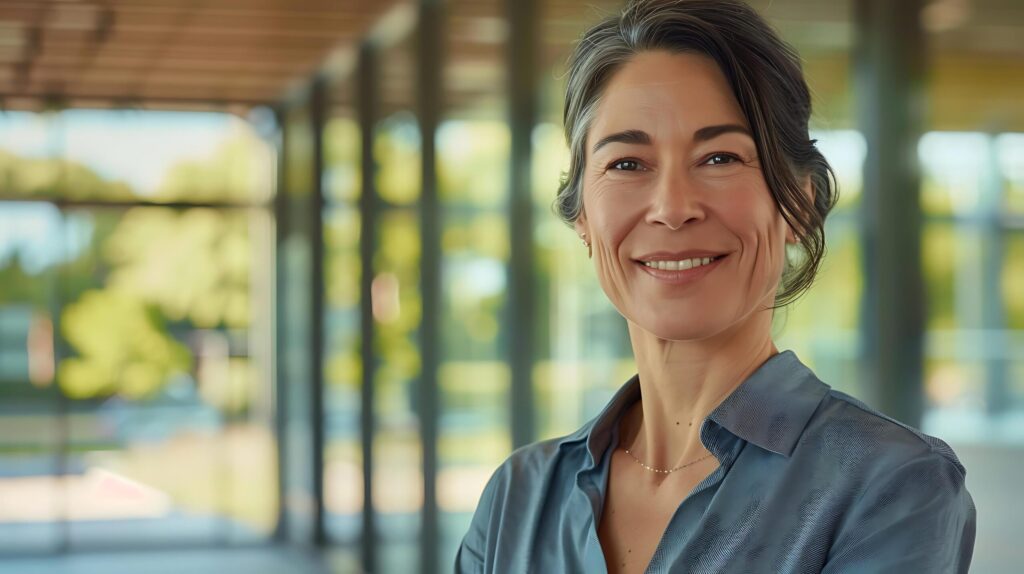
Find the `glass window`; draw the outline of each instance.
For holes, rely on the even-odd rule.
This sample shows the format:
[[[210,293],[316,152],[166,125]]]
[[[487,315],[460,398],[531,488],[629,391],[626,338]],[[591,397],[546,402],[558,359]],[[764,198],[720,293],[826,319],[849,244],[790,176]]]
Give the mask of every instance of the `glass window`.
[[[57,549],[63,543],[60,525],[64,509],[59,503],[62,491],[60,446],[66,440],[61,430],[63,401],[55,380],[55,350],[54,329],[61,314],[56,292],[58,269],[67,259],[82,255],[68,252],[60,238],[65,235],[66,224],[58,208],[46,203],[9,203],[0,203],[0,501],[0,553],[43,552]]]
[[[219,540],[224,543],[267,540],[277,519],[276,459],[263,332],[270,317],[253,297],[255,247],[252,234],[270,233],[265,216],[198,208],[181,212],[155,208],[137,208],[124,211],[69,210],[48,240],[64,247],[64,256],[49,268],[21,278],[45,295],[40,302],[17,296],[16,284],[3,283],[14,297],[2,305],[8,395],[3,402],[20,424],[5,417],[4,424],[23,430],[4,434],[5,452],[20,459],[18,476],[0,478],[4,499],[26,501],[12,516],[0,517],[0,529],[13,531],[15,539],[38,539],[48,524],[66,522],[67,543],[74,549]],[[44,210],[35,210],[40,222],[48,218]],[[2,273],[19,275],[9,266]],[[59,276],[56,286],[46,277]]]
[[[1001,173],[1005,179],[1006,187],[1005,203],[1008,212],[1016,214],[1024,214],[1024,134],[1004,134],[998,137],[998,159]]]
[[[233,137],[254,138],[250,133],[231,132],[242,125],[207,114],[176,116],[194,129],[199,144],[188,157],[157,149],[166,165],[118,166],[75,146],[100,145],[105,121],[114,135],[128,129],[147,142],[159,141],[167,120],[142,113],[66,112],[45,117],[11,113],[1,118],[2,168],[8,179],[26,174],[45,184],[34,188],[32,202],[0,202],[0,500],[22,502],[0,504],[0,551],[104,548],[216,542],[226,544],[268,541],[277,521],[276,445],[269,373],[270,215],[262,209],[198,207],[189,209],[79,207],[76,199],[131,201],[188,183],[179,174],[200,172],[231,182],[233,166],[218,149]],[[255,168],[245,198],[269,196],[261,170]],[[19,141],[17,121],[34,127],[35,135]],[[169,128],[168,147],[185,136]],[[68,200],[63,211],[41,198]],[[200,140],[221,130],[207,148]],[[82,183],[97,183],[83,192]],[[121,125],[135,118],[139,125]]]
[[[446,11],[444,49],[448,57],[443,69],[443,112],[437,135],[438,177],[443,216],[442,258],[442,363],[438,374],[442,407],[439,423],[438,503],[440,510],[440,569],[449,569],[487,479],[511,451],[509,399],[511,373],[507,362],[508,326],[504,319],[508,300],[510,145],[508,118],[506,3],[496,0],[485,0],[471,4],[454,4]]]
[[[814,284],[803,296],[787,308],[776,311],[774,330],[779,350],[792,349],[824,381],[835,389],[857,396],[866,392],[860,374],[859,332],[863,284],[861,244],[857,207],[861,191],[861,176],[865,154],[865,143],[860,133],[855,131],[824,131],[812,130],[811,137],[818,140],[818,146],[835,171],[839,189],[839,201],[826,220],[826,252]]]
[[[270,198],[273,155],[245,121],[232,115],[217,113],[89,110],[68,110],[45,114],[9,112],[0,115],[0,181],[4,182],[2,195],[7,198],[64,199],[105,201],[200,202],[260,202]]]
[[[1005,161],[1013,154],[1013,137],[963,132],[930,132],[922,138],[919,148],[924,177],[923,207],[930,218],[926,221],[922,243],[924,271],[928,295],[925,371],[926,416],[924,430],[954,441],[983,441],[995,438],[1020,441],[1021,435],[1011,424],[1004,424],[1021,406],[1020,388],[1011,377],[1020,367],[1021,357],[1014,356],[1014,341],[1020,338],[1015,326],[1016,298],[1008,295],[1018,274],[1013,256],[1019,248],[1012,228],[1005,227],[1004,206],[1012,202],[1013,162]]]
[[[266,351],[250,331],[255,321],[267,326],[266,309],[254,306],[252,282],[255,245],[250,233],[268,233],[267,222],[253,219],[246,212],[193,209],[179,212],[157,208],[137,208],[122,212],[69,211],[71,229],[92,231],[68,237],[69,243],[97,256],[96,266],[77,265],[65,271],[62,293],[67,302],[61,312],[60,333],[66,351],[56,369],[59,388],[67,398],[69,464],[77,465],[65,490],[72,546],[99,546],[137,542],[264,540],[277,523],[275,456],[267,375],[259,355],[253,356],[252,349]]]
[[[419,201],[421,189],[421,136],[416,110],[415,34],[408,34],[380,50],[377,57],[380,86],[379,117],[374,126],[374,158],[378,167],[376,187],[382,201],[374,244],[372,294],[373,317],[376,322],[375,347],[379,361],[375,368],[375,419],[373,485],[373,504],[378,527],[378,561],[381,571],[413,571],[419,562],[419,541],[423,500],[423,461],[419,414],[417,410],[417,380],[420,373],[419,332],[421,320],[420,274],[421,242]]]
[[[361,135],[353,100],[354,84],[348,77],[338,79],[329,90],[330,111],[323,135],[324,157],[323,189],[325,196],[325,210],[323,215],[325,266],[325,336],[324,362],[325,408],[324,499],[327,533],[354,565],[358,560],[357,551],[362,534],[363,490],[363,462],[360,423],[362,378],[361,309],[360,287],[362,274],[360,251],[361,216],[358,203],[361,195]]]

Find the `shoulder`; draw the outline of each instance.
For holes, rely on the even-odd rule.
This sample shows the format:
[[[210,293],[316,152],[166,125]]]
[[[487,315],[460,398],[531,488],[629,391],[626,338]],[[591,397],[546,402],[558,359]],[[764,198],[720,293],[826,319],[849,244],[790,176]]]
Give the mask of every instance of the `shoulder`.
[[[836,390],[830,390],[809,423],[800,441],[803,451],[818,460],[824,461],[842,475],[842,479],[859,483],[862,488],[880,480],[891,480],[898,474],[916,474],[923,467],[945,476],[949,487],[958,490],[963,488],[966,470],[952,448],[944,441],[903,423],[872,408],[856,398]]]
[[[517,449],[493,472],[482,493],[467,532],[460,547],[457,571],[474,571],[476,564],[488,563],[497,555],[498,538],[503,537],[502,545],[515,548],[515,540],[529,535],[530,525],[537,524],[543,501],[554,490],[567,488],[575,474],[574,470],[582,467],[586,450],[587,426],[574,434],[533,443]],[[515,552],[506,548],[506,552]]]
[[[582,429],[573,434],[544,440],[528,444],[513,451],[493,473],[485,489],[485,495],[481,500],[482,504],[486,497],[491,503],[517,494],[521,497],[528,496],[550,481],[553,474],[559,471],[563,473],[574,468],[578,470],[585,461],[586,445],[586,432]],[[510,488],[515,484],[515,492]]]
[[[880,444],[895,448],[899,446],[919,455],[929,453],[956,469],[960,475],[964,476],[966,471],[953,449],[943,440],[901,422],[874,409],[857,399],[839,391],[833,390],[829,393],[832,401],[838,404],[837,409],[845,413],[845,417],[852,421],[859,421],[861,427],[865,428],[864,438],[878,437]]]
[[[966,470],[947,443],[890,417],[841,392],[832,390],[820,407],[801,442],[815,456],[820,455],[834,489],[848,501],[834,536],[827,567],[822,572],[880,571],[965,572],[973,549],[976,518],[975,505],[965,483]]]

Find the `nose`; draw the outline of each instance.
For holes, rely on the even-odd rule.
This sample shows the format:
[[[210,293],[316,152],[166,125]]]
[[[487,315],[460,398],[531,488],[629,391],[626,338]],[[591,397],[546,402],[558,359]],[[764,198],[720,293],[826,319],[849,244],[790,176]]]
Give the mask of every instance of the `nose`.
[[[673,230],[679,230],[684,224],[702,220],[705,216],[704,210],[699,191],[681,170],[665,170],[660,176],[651,195],[650,204],[647,212],[646,221],[651,224],[662,224]]]

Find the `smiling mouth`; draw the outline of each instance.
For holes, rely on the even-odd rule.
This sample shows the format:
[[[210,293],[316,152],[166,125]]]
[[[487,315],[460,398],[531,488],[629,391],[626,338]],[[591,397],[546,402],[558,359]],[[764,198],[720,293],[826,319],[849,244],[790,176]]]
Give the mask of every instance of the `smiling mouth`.
[[[680,271],[696,269],[712,264],[726,257],[728,255],[717,255],[719,256],[697,257],[678,260],[667,260],[645,261],[635,260],[636,263],[649,269],[665,271]]]

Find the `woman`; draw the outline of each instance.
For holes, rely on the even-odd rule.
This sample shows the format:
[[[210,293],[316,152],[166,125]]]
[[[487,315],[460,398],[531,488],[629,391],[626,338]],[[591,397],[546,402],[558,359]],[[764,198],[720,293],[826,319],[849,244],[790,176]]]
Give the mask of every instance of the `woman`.
[[[818,380],[792,351],[779,352],[771,340],[772,309],[793,300],[811,285],[824,251],[824,220],[837,199],[832,171],[807,134],[811,104],[797,56],[752,9],[736,0],[640,0],[586,32],[571,58],[564,120],[572,158],[557,200],[560,215],[574,226],[592,258],[602,289],[626,320],[638,370],[597,417],[574,434],[517,449],[489,481],[456,559],[459,572],[733,572],[924,573],[967,572],[975,538],[975,507],[964,485],[965,470],[947,444],[887,417]]]

